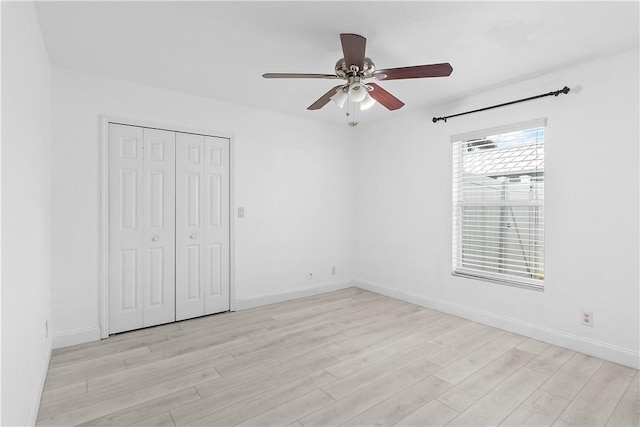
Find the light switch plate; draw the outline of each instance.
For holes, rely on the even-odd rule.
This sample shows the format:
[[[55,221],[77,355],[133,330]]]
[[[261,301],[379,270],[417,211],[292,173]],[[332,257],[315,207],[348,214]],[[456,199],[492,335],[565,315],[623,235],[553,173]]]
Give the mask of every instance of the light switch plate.
[[[239,207],[238,210],[238,218],[244,218],[245,216],[245,208],[243,207]]]

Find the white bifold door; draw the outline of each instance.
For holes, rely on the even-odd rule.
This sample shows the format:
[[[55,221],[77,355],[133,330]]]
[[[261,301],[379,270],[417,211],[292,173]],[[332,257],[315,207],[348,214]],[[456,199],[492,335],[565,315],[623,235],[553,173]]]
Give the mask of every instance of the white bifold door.
[[[176,276],[178,285],[176,289],[176,320],[180,320],[228,310],[229,306],[229,150],[228,139],[192,134],[178,133],[176,137],[176,185],[178,190],[176,200]]]
[[[109,130],[109,333],[116,333],[229,310],[229,139],[109,123]]]

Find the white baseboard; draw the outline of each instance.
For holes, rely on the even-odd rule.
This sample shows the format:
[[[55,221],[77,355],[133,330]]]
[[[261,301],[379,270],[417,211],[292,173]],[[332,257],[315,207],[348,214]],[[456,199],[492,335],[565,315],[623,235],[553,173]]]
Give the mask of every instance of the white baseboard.
[[[356,286],[352,280],[343,280],[345,281],[327,282],[311,286],[283,292],[279,293],[247,298],[237,298],[235,301],[235,307],[237,311],[251,308],[275,303],[294,299],[309,296],[333,291],[352,287]]]
[[[65,331],[58,333],[53,336],[53,349],[56,349],[89,342],[101,340],[101,331],[99,326],[94,327]]]
[[[621,347],[579,336],[558,330],[481,310],[471,307],[442,300],[432,299],[390,288],[361,279],[354,279],[354,286],[370,291],[432,309],[450,314],[518,334],[593,356],[636,369],[639,369],[640,361],[640,353],[636,350]]]

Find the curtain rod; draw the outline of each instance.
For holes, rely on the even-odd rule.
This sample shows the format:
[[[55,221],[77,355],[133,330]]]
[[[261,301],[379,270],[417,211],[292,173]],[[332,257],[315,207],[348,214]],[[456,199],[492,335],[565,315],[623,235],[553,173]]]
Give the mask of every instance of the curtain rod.
[[[450,118],[456,117],[464,115],[483,111],[496,108],[536,99],[549,96],[557,96],[561,93],[566,94],[570,92],[570,88],[566,86],[562,89],[534,96],[513,101],[492,106],[474,110],[465,112],[443,117],[433,117],[432,121],[435,123],[441,120],[445,122]]]

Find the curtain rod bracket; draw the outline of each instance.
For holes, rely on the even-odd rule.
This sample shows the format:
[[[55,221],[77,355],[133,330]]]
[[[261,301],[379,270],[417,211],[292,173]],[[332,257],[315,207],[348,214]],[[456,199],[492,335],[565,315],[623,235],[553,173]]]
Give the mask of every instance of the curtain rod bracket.
[[[557,97],[560,94],[567,94],[570,92],[570,88],[565,85],[562,89],[543,94],[521,99],[500,104],[492,106],[470,111],[465,112],[443,117],[433,117],[432,122],[436,123],[439,121],[443,121],[446,123],[448,118],[456,117],[464,115],[483,111],[527,101],[549,96],[553,96]]]

